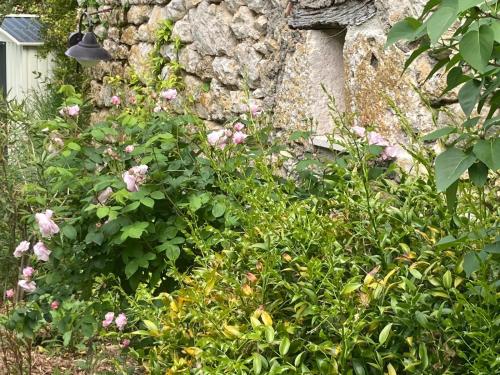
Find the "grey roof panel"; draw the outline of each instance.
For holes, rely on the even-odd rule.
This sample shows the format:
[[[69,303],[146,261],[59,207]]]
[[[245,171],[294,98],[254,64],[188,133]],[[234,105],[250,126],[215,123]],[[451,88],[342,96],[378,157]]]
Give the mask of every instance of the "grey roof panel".
[[[0,27],[9,34],[20,43],[43,43],[41,36],[41,31],[42,25],[37,17],[11,17],[7,16],[4,20]]]

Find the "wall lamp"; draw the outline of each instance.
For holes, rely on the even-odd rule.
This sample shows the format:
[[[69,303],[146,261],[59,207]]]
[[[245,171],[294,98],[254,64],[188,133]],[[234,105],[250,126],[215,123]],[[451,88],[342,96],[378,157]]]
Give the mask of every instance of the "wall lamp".
[[[84,12],[80,17],[78,31],[71,34],[68,41],[69,48],[65,53],[66,56],[76,59],[83,67],[90,67],[95,65],[100,61],[106,61],[112,59],[112,56],[98,43],[97,38],[93,30],[93,25],[90,17],[97,14],[109,12],[113,9],[109,8],[107,9],[90,13]],[[84,18],[87,18],[88,22],[88,32],[82,34],[82,26]]]

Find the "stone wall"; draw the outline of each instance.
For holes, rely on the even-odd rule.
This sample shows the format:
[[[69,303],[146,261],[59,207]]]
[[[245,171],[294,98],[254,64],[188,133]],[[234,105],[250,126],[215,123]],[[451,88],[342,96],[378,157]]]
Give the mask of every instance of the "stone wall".
[[[212,124],[220,124],[244,112],[249,100],[272,114],[275,127],[285,129],[301,129],[313,127],[318,134],[329,134],[332,128],[327,106],[328,101],[321,85],[336,98],[338,108],[358,113],[362,125],[374,124],[382,134],[392,140],[402,140],[399,121],[388,104],[387,98],[391,98],[408,116],[416,131],[426,131],[432,127],[432,117],[422,105],[419,95],[412,88],[423,80],[431,68],[429,58],[422,58],[408,74],[401,76],[403,62],[410,52],[397,47],[384,50],[386,34],[390,26],[408,14],[418,14],[424,0],[375,0],[377,15],[361,25],[335,29],[299,31],[288,28],[286,13],[288,0],[100,0],[100,9],[113,8],[113,12],[100,15],[101,25],[96,28],[96,33],[102,37],[104,46],[114,57],[114,61],[102,63],[92,70],[92,92],[97,105],[104,108],[110,105],[111,89],[103,80],[106,75],[127,75],[132,68],[145,82],[150,68],[150,57],[158,24],[167,19],[174,21],[173,36],[179,38],[183,47],[175,54],[172,44],[164,46],[160,52],[167,61],[176,60],[182,65],[186,89],[178,100],[191,96],[196,100],[195,110],[199,116]],[[425,87],[431,92],[438,93],[438,83],[432,82]],[[165,79],[169,73],[167,68],[163,73]]]

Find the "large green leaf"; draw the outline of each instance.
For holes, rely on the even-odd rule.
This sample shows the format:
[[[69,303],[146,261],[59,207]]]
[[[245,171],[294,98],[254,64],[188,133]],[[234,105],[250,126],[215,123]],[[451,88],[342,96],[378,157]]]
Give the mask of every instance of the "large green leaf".
[[[124,240],[128,238],[133,238],[137,239],[141,238],[142,234],[146,231],[149,224],[148,222],[137,222],[135,223],[127,226],[123,228],[122,227],[122,232],[121,239]]]
[[[438,156],[435,163],[436,173],[436,184],[438,191],[442,192],[447,190],[447,188],[453,184],[477,159],[473,154],[468,154],[458,149],[452,147],[447,150]]]
[[[386,45],[387,47],[401,40],[412,40],[415,38],[417,30],[419,29],[422,24],[419,20],[409,17],[395,24],[391,29],[388,34]]]
[[[437,42],[440,38],[443,33],[454,23],[457,18],[457,12],[456,7],[448,6],[442,6],[435,12],[432,15],[427,22],[427,32],[433,44]]]
[[[476,143],[473,149],[474,153],[477,157],[480,160],[493,171],[500,169],[500,138],[496,138],[488,140],[481,140]]]
[[[460,53],[466,62],[470,64],[474,68],[481,72],[485,71],[493,51],[494,41],[495,35],[493,29],[487,25],[482,25],[479,29],[470,31],[464,36],[460,42]]]
[[[458,0],[458,12],[462,12],[470,8],[478,5],[485,2],[485,0]]]
[[[460,105],[463,111],[469,118],[472,112],[479,100],[480,96],[481,83],[475,80],[471,80],[462,86],[459,92],[458,97]]]
[[[480,264],[481,266],[480,260],[476,253],[474,252],[469,252],[464,256],[464,260],[463,267],[467,277],[470,277],[472,273],[480,269]]]
[[[488,168],[484,163],[480,162],[476,163],[475,163],[469,168],[468,173],[469,171],[469,177],[471,181],[475,186],[482,187],[486,184],[488,177]]]

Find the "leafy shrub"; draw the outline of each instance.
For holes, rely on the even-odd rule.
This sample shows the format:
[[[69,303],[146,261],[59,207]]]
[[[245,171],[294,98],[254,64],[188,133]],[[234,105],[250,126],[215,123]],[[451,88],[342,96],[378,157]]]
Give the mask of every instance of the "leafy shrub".
[[[238,227],[218,229],[208,224],[200,226],[189,235],[188,242],[198,244],[201,254],[190,273],[173,269],[170,274],[180,286],[171,293],[152,293],[145,287],[139,288],[127,314],[142,322],[138,330],[132,333],[133,353],[151,373],[258,374],[291,373],[338,374],[419,373],[440,374],[483,373],[498,370],[495,354],[498,340],[497,315],[495,311],[498,268],[495,263],[482,263],[480,271],[465,275],[463,257],[468,251],[481,249],[485,240],[481,232],[484,223],[469,214],[476,209],[467,201],[459,206],[455,217],[449,213],[445,199],[433,189],[433,174],[409,175],[392,166],[381,170],[373,161],[380,157],[381,149],[352,138],[345,146],[351,153],[339,155],[332,161],[316,161],[325,168],[316,169],[323,177],[320,193],[309,194],[305,182],[277,179],[277,171],[269,164],[270,154],[249,151],[228,163],[223,154],[215,155],[217,182],[221,190],[236,202],[223,216],[238,223]],[[449,241],[445,236],[456,231],[455,225],[466,226],[479,236],[473,242]],[[275,154],[279,147],[269,149],[277,166],[285,160]],[[485,217],[490,225],[496,220],[491,212]],[[485,200],[493,202],[497,193],[493,191]]]

